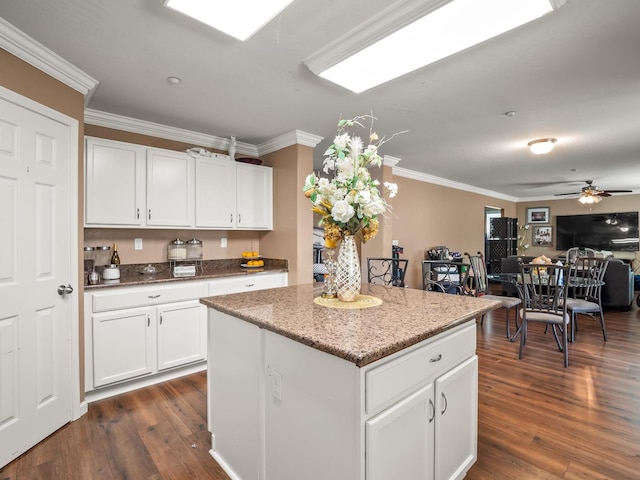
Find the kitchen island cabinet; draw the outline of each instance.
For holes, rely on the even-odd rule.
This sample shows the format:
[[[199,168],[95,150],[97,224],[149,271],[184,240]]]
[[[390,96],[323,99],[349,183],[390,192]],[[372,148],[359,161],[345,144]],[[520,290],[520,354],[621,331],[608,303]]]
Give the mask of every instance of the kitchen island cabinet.
[[[208,374],[209,428],[212,434],[212,455],[233,479],[291,480],[296,479],[374,480],[391,478],[440,479],[463,478],[476,459],[477,430],[477,358],[475,354],[475,318],[500,306],[496,301],[375,285],[363,285],[363,293],[383,300],[381,306],[349,310],[316,305],[313,299],[321,294],[323,286],[301,285],[273,290],[205,298],[200,301],[208,308]]]

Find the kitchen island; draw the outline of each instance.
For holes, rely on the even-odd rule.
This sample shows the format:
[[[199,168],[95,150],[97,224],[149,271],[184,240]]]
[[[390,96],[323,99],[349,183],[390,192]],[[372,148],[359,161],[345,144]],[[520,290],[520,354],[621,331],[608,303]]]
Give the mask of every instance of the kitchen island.
[[[233,479],[248,480],[365,480],[462,478],[476,459],[477,429],[477,358],[475,354],[475,318],[501,306],[498,301],[375,285],[363,285],[362,294],[381,300],[382,304],[368,308],[334,308],[313,303],[324,287],[309,284],[248,293],[202,298],[201,302],[208,307],[208,420],[212,438],[211,454]]]

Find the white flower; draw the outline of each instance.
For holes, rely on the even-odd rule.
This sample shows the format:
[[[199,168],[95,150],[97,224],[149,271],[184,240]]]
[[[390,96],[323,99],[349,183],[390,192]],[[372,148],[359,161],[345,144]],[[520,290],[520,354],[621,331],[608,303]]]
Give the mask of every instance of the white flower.
[[[323,164],[324,166],[323,170],[327,175],[329,172],[329,170],[334,170],[335,168],[335,161],[331,158],[325,158]]]
[[[336,136],[334,140],[334,146],[338,147],[338,148],[342,149],[346,148],[347,145],[350,139],[348,133],[344,133],[344,134]]]
[[[389,194],[390,198],[394,198],[397,194],[398,190],[397,184],[389,182],[384,182],[384,186],[389,190]]]
[[[332,218],[337,222],[346,223],[354,216],[355,212],[354,208],[345,200],[338,200],[333,204],[332,213]]]
[[[382,200],[378,198],[378,199],[374,200],[367,204],[362,207],[362,213],[367,216],[371,217],[380,214],[384,213],[386,210],[386,205]]]

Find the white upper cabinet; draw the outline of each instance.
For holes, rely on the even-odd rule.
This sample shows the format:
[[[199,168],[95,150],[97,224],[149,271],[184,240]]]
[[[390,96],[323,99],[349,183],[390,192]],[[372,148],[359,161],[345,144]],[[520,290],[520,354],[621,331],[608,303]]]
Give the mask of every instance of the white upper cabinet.
[[[138,227],[169,228],[271,230],[273,225],[272,168],[239,163],[230,159],[227,155],[213,154],[209,157],[199,157],[195,159],[182,152],[147,147],[121,142],[87,137],[86,144],[85,211],[85,226],[132,228]]]
[[[214,155],[210,157],[196,158],[196,186],[195,190],[196,206],[196,228],[218,228],[231,229],[235,227],[236,207],[236,162],[231,160],[227,155]]]
[[[92,138],[87,138],[86,145],[85,190],[85,219],[87,225],[120,226],[144,226],[145,198],[145,159],[146,151],[145,147],[126,143]]]
[[[236,192],[237,214],[236,227],[242,229],[258,229],[271,230],[273,223],[273,216],[272,169],[268,167],[257,166],[248,164],[238,163],[236,167],[237,188]]]
[[[167,150],[148,148],[147,152],[146,173],[146,196],[147,200],[146,219],[146,225],[153,226],[193,227],[194,223],[194,160],[185,153]]]

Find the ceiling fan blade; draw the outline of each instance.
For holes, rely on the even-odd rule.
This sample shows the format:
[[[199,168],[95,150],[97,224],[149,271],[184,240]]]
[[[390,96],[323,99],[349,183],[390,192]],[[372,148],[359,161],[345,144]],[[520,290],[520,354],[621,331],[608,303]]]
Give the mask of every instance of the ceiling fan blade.
[[[630,190],[605,190],[606,193],[631,193],[634,191]]]
[[[592,196],[593,195],[596,196],[605,197],[609,197],[612,195],[607,191],[600,191],[598,192],[593,192]]]
[[[570,193],[563,193],[555,194],[555,196],[564,196],[575,195],[579,195],[584,192],[574,192]]]

